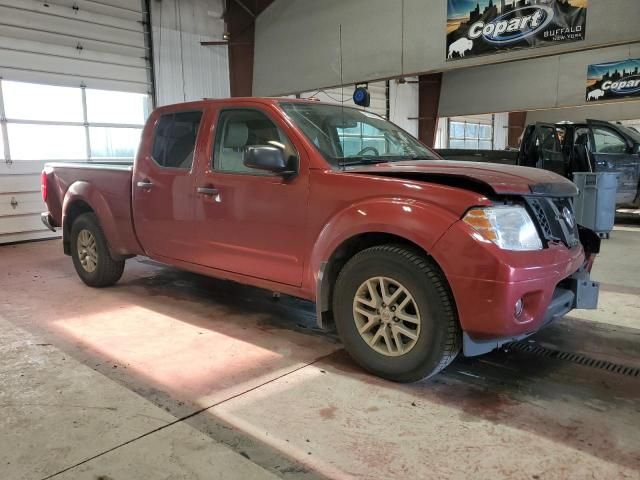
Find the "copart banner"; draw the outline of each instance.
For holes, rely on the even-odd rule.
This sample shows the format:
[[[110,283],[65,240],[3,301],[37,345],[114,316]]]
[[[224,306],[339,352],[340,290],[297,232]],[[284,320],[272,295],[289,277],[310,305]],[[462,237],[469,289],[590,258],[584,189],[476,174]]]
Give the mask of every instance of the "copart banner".
[[[584,40],[586,31],[586,23],[588,0],[448,0],[447,33],[447,61],[526,48],[531,48]]]
[[[586,98],[587,102],[630,97],[640,97],[640,59],[627,59],[627,60],[609,63],[589,65],[587,75]]]

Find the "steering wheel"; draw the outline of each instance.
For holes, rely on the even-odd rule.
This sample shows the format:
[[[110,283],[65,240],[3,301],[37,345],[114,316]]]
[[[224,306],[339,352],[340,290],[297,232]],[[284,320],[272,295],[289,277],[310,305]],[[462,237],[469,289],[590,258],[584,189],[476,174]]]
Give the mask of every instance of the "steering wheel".
[[[366,146],[368,147],[365,147],[356,154],[356,156],[360,156],[364,154],[364,153],[368,151],[372,151],[375,155],[376,156],[380,156],[379,152],[375,147],[371,146]]]

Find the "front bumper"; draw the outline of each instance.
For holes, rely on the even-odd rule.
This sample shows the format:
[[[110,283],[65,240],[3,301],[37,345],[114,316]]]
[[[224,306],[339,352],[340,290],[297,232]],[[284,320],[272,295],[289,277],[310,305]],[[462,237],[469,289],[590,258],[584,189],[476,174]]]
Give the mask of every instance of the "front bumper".
[[[535,333],[542,328],[559,319],[574,309],[596,309],[599,293],[599,283],[591,280],[589,273],[585,270],[579,270],[554,290],[552,298],[545,312],[541,322],[535,330],[516,335],[490,339],[472,338],[467,332],[463,332],[463,354],[468,357],[482,355],[511,342],[519,341]]]
[[[455,300],[459,319],[464,335],[463,347],[465,355],[471,356],[486,353],[506,343],[522,339],[534,333],[547,324],[563,316],[575,308],[596,308],[598,293],[598,284],[590,280],[588,270],[591,251],[579,245],[571,248],[556,244],[539,251],[523,252],[512,252],[501,250],[491,242],[485,241],[462,222],[458,222],[440,239],[431,253],[447,277]],[[522,300],[522,311],[517,315],[516,304]]]

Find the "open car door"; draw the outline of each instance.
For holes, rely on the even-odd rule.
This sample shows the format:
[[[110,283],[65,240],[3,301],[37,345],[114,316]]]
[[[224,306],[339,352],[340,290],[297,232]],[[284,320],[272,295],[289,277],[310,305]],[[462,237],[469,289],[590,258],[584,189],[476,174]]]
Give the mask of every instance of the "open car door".
[[[518,165],[544,169],[552,171],[566,177],[567,171],[567,162],[563,153],[559,136],[555,125],[546,123],[538,123],[527,126],[524,133],[518,160]]]
[[[596,172],[618,172],[618,184],[617,205],[626,205],[634,203],[638,194],[638,186],[640,179],[640,156],[632,138],[614,124],[609,122],[596,120],[587,120],[589,131],[590,143]]]

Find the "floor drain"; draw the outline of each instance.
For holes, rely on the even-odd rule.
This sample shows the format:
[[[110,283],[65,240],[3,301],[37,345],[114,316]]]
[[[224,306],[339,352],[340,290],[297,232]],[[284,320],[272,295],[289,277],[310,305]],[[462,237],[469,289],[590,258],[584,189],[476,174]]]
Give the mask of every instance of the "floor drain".
[[[640,377],[640,369],[627,366],[607,361],[596,359],[580,354],[551,349],[542,346],[538,344],[526,342],[515,342],[507,345],[505,347],[538,356],[568,361],[586,366],[632,377]]]

